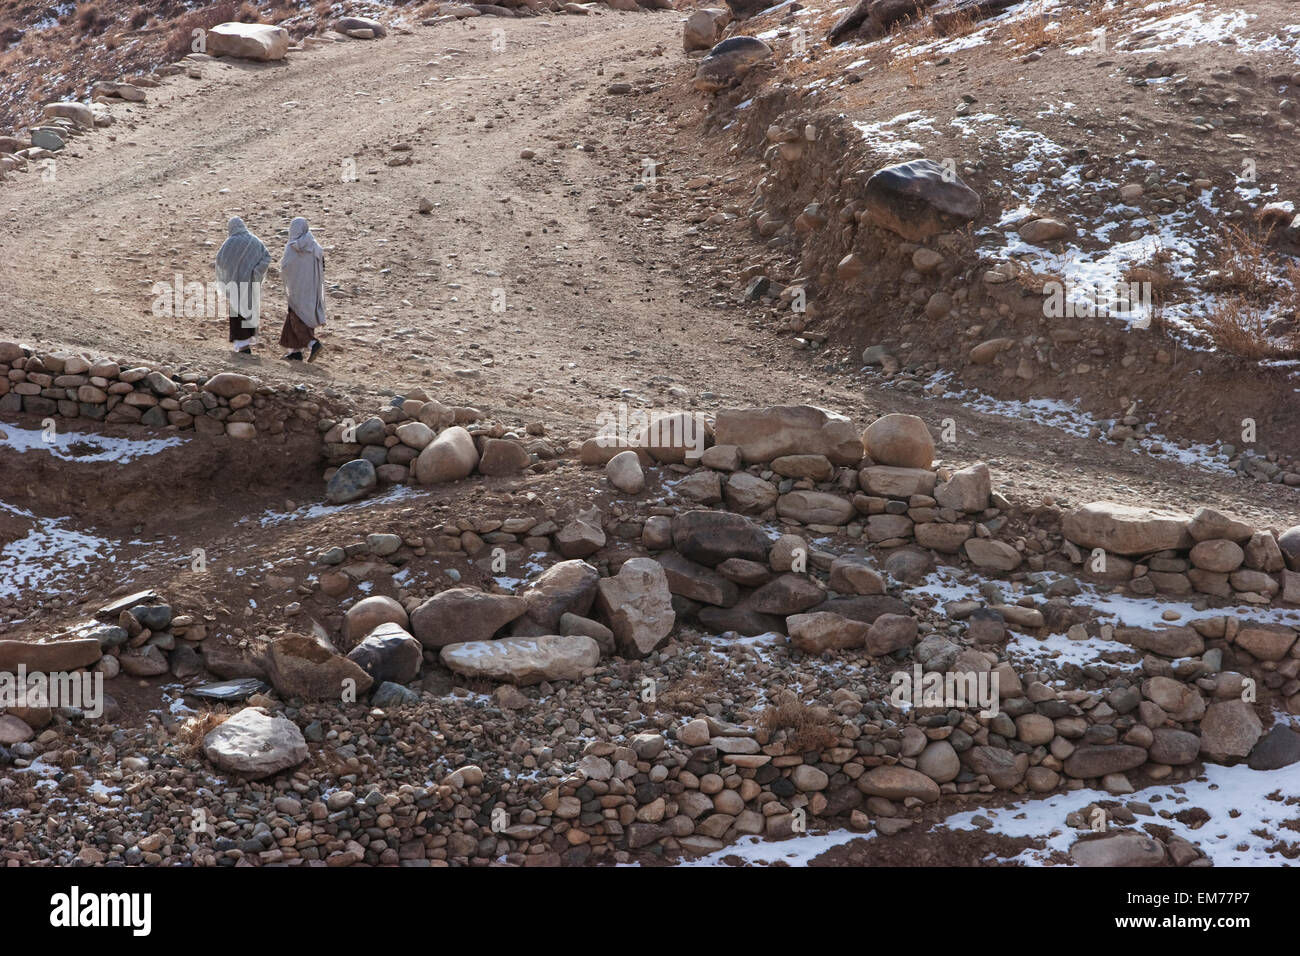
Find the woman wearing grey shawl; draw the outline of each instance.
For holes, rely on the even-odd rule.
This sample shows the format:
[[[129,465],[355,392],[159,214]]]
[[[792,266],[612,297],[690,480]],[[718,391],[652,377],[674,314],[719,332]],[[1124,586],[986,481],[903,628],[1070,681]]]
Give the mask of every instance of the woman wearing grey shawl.
[[[280,267],[288,301],[288,314],[280,339],[281,346],[291,350],[284,358],[291,360],[303,360],[303,349],[308,350],[307,361],[314,361],[322,345],[315,337],[315,330],[326,323],[323,274],[324,266],[323,249],[311,233],[306,218],[293,218]]]
[[[249,231],[241,218],[232,216],[228,224],[228,237],[219,249],[216,261],[216,277],[227,300],[229,316],[229,339],[237,353],[250,354],[260,321],[260,287],[271,261],[269,252],[261,241]]]

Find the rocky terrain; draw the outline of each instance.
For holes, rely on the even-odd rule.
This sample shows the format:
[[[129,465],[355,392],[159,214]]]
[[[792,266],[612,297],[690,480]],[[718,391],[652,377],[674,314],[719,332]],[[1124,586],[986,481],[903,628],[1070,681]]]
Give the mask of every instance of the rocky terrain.
[[[204,49],[75,74],[53,104],[15,97],[0,137],[0,292],[8,305],[0,334],[0,695],[0,762],[0,854],[10,866],[220,866],[1005,865],[1191,867],[1288,864],[1300,855],[1300,463],[1295,446],[1292,176],[1285,162],[1298,38],[1281,5],[1068,3],[800,6],[663,9],[628,3],[255,9],[200,28]],[[278,248],[292,215],[306,215],[327,250],[325,352],[313,365],[233,355],[202,287],[231,214]],[[1078,278],[1136,284],[1137,309],[1084,311]],[[272,269],[263,335],[273,342],[284,304]],[[104,696],[40,700],[60,679]]]

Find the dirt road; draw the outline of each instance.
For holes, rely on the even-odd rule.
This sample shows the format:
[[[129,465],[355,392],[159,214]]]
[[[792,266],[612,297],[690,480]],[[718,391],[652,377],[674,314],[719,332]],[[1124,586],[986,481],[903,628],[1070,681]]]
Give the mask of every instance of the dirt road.
[[[703,117],[706,102],[690,88],[677,13],[609,13],[600,16],[462,21],[374,42],[314,47],[279,65],[210,61],[199,81],[180,75],[150,93],[149,106],[117,107],[118,124],[75,142],[50,183],[31,173],[0,186],[0,294],[4,335],[209,370],[225,366],[272,377],[324,380],[355,393],[420,384],[450,402],[480,404],[502,419],[589,427],[619,400],[708,410],[722,405],[816,402],[863,420],[884,410],[914,411],[933,423],[953,417],[959,438],[940,453],[958,462],[986,458],[1023,492],[1052,494],[1059,501],[1121,496],[1194,506],[1209,502],[1286,526],[1294,512],[1295,490],[1250,484],[1071,436],[1027,421],[979,415],[954,403],[873,390],[859,378],[825,370],[815,353],[798,352],[729,302],[739,290],[703,290],[683,279],[688,222],[648,217],[637,193],[644,157],[664,125]],[[279,256],[291,217],[305,215],[327,249],[330,318],[326,352],[316,367],[285,366],[275,343],[284,301],[275,274],[268,283],[264,344],[257,359],[233,359],[225,341],[225,320],[159,316],[152,312],[155,283],[207,281],[229,216],[238,214]],[[670,122],[647,96],[609,94],[613,82],[632,83],[635,92],[676,89],[685,105]],[[730,171],[703,150],[686,164],[721,177]]]

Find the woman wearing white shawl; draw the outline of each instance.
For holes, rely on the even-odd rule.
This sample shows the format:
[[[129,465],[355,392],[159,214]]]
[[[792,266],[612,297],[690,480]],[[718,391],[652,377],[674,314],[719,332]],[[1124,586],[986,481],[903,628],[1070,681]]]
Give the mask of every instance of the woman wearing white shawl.
[[[247,354],[251,352],[260,321],[260,287],[271,261],[269,252],[261,241],[249,231],[241,218],[232,216],[228,224],[228,237],[219,249],[216,260],[216,277],[227,300],[230,321],[229,339],[237,353]]]
[[[315,330],[326,323],[323,274],[324,266],[323,249],[311,233],[306,218],[298,217],[291,222],[289,236],[280,265],[288,303],[288,313],[280,341],[281,346],[291,350],[284,358],[291,360],[303,360],[303,349],[308,349],[307,361],[314,361],[322,345],[315,337]]]

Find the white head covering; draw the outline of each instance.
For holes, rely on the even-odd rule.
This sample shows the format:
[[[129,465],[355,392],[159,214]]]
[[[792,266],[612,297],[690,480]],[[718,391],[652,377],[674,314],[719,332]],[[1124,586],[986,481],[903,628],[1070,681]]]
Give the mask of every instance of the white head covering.
[[[325,324],[326,320],[323,274],[323,249],[311,233],[306,218],[299,217],[292,220],[289,235],[280,266],[289,306],[306,325],[312,328]]]
[[[258,286],[263,279],[271,261],[269,252],[261,241],[249,231],[241,218],[232,216],[228,225],[228,237],[219,250],[216,259],[216,278],[225,288],[225,293],[232,314],[238,314],[250,320],[246,325],[257,327],[260,292]]]

